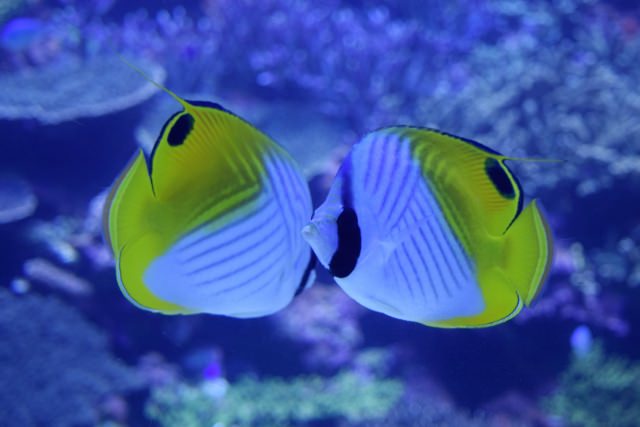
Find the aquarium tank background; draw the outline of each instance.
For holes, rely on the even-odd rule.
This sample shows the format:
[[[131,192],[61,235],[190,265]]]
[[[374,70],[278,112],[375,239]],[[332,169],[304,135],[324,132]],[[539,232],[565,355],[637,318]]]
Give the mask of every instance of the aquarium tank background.
[[[0,13],[0,426],[152,426],[173,427],[298,426],[361,426],[626,427],[640,424],[640,6],[632,0],[323,0],[1,0]],[[485,329],[438,329],[399,320],[365,309],[346,295],[319,266],[315,284],[274,315],[249,320],[210,315],[168,316],[138,309],[118,289],[112,255],[102,235],[102,210],[108,189],[136,150],[150,151],[166,119],[180,109],[173,99],[130,67],[128,62],[182,97],[215,102],[243,117],[283,145],[298,162],[311,188],[314,207],[320,205],[349,147],[368,131],[396,124],[431,127],[479,141],[513,157],[560,159],[562,163],[513,162],[527,197],[541,200],[556,239],[552,270],[537,300],[508,323]]]

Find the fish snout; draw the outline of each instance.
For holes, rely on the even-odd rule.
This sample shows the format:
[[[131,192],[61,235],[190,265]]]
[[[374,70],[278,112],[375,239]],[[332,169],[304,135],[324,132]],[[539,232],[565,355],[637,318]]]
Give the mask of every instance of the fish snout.
[[[338,243],[337,229],[335,220],[325,219],[314,219],[302,228],[302,235],[305,240],[311,247],[321,264],[327,268],[332,257],[337,249]]]

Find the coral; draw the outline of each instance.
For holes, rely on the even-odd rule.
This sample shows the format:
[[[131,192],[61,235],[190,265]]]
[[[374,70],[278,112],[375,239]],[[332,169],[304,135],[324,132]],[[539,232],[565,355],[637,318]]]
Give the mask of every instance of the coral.
[[[555,262],[553,267],[554,273],[537,301],[527,310],[523,311],[522,315],[515,319],[515,323],[525,323],[537,318],[557,318],[570,320],[578,324],[584,324],[603,329],[618,336],[624,336],[629,332],[630,326],[623,316],[626,301],[622,294],[631,286],[635,286],[640,265],[640,250],[633,242],[640,229],[623,238],[615,245],[607,245],[606,249],[594,249],[587,251],[582,243],[573,242],[569,245],[563,242],[556,246]]]
[[[544,157],[567,160],[562,166],[537,163],[525,163],[528,187],[560,187],[583,196],[610,187],[617,178],[639,176],[640,167],[640,125],[636,119],[640,111],[640,96],[635,89],[640,75],[634,65],[640,58],[640,38],[625,39],[615,25],[605,24],[595,9],[589,7],[591,0],[568,0],[561,2],[494,1],[495,8],[503,14],[506,26],[511,21],[520,22],[515,33],[492,45],[479,46],[468,59],[468,71],[473,77],[459,95],[447,94],[424,99],[414,117],[416,122],[437,127],[483,141],[509,155],[519,157]]]
[[[28,230],[27,235],[28,239],[37,244],[42,246],[59,261],[65,264],[72,264],[78,262],[80,255],[76,242],[76,236],[80,235],[81,222],[76,218],[64,216],[59,216],[47,221],[39,220],[35,220]]]
[[[32,215],[37,206],[37,199],[30,186],[25,180],[17,176],[4,174],[0,176],[0,224],[5,224],[23,219]]]
[[[46,124],[55,124],[83,117],[97,117],[129,108],[147,99],[159,89],[133,71],[115,55],[104,55],[85,59],[66,57],[55,63],[39,68],[24,70],[19,73],[7,73],[0,76],[0,119],[34,119]],[[163,82],[165,77],[164,68],[151,63],[139,64],[155,82]]]
[[[356,349],[361,345],[363,338],[358,321],[364,310],[346,295],[339,287],[317,284],[298,296],[288,308],[272,318],[280,333],[292,340],[304,344],[307,350],[304,356],[307,363],[314,367],[321,367],[333,369],[340,367],[353,360]]]
[[[179,385],[175,387],[155,389],[146,408],[147,415],[163,426],[202,427],[214,425],[230,426],[260,426],[305,425],[310,422],[343,418],[353,422],[383,417],[400,397],[403,387],[399,381],[390,379],[363,379],[352,373],[342,372],[333,377],[304,376],[286,380],[275,378],[262,380],[246,377],[230,385],[222,397],[217,393],[212,393],[205,382],[199,386]]]
[[[385,416],[377,420],[354,424],[353,423],[345,424],[344,427],[377,427],[400,426],[423,427],[447,427],[451,426],[462,427],[489,427],[490,425],[486,420],[481,417],[473,417],[462,410],[454,407],[447,403],[435,401],[424,395],[422,399],[403,399]]]
[[[225,38],[226,43],[218,49],[216,59],[228,65],[220,76],[220,80],[252,85],[247,87],[255,92],[286,96],[290,99],[313,99],[322,110],[337,117],[346,118],[355,132],[361,132],[381,122],[388,124],[391,118],[403,119],[402,113],[412,108],[422,98],[438,90],[438,81],[446,85],[455,80],[455,72],[450,74],[448,79],[442,78],[459,34],[452,32],[442,32],[436,38],[417,22],[393,20],[385,8],[354,9],[342,6],[340,2],[326,2],[271,0],[265,1],[245,0],[232,2],[211,2],[210,18]],[[239,56],[237,46],[246,47]]]
[[[49,261],[43,258],[33,258],[26,261],[23,265],[23,271],[27,279],[39,282],[52,289],[58,290],[70,295],[77,296],[87,296],[93,293],[93,286],[86,280],[78,276],[71,271],[64,269]]]
[[[102,237],[102,209],[107,194],[103,192],[92,200],[84,220],[69,216],[58,216],[48,221],[36,220],[29,227],[27,237],[33,242],[45,248],[48,253],[64,264],[76,264],[83,259],[89,261],[94,269],[99,270],[113,266],[113,259],[111,251],[106,245]]]
[[[144,11],[128,14],[119,29],[86,23],[84,32],[91,40],[95,50],[102,51],[115,48],[164,63],[168,70],[170,87],[181,92],[203,92],[226,96],[230,93],[250,92],[270,101],[285,99],[296,104],[312,105],[317,110],[350,123],[350,128],[359,133],[383,123],[405,121],[423,98],[438,91],[445,92],[460,85],[466,77],[452,59],[468,52],[476,39],[492,27],[483,7],[430,7],[429,22],[397,19],[384,7],[350,7],[339,1],[322,2],[283,0],[205,1],[204,14],[199,15],[182,7],[159,12],[153,16]]]
[[[32,295],[16,296],[4,289],[0,289],[0,340],[2,344],[0,350],[0,425],[28,426],[45,425],[55,427],[83,425],[95,425],[99,417],[98,406],[107,396],[137,387],[138,381],[134,371],[115,359],[108,352],[106,336],[94,326],[86,321],[77,311],[56,299]]]
[[[622,337],[628,334],[630,327],[629,323],[623,317],[624,299],[619,295],[609,292],[600,292],[592,294],[586,294],[578,288],[566,282],[553,282],[544,292],[542,296],[533,306],[526,310],[514,322],[521,324],[526,323],[535,319],[548,318],[569,320],[577,324],[584,324],[603,329],[616,335]]]
[[[569,366],[561,377],[557,390],[543,402],[551,413],[561,418],[564,426],[571,427],[577,426],[584,427],[609,426],[626,427],[636,426],[640,417],[640,364],[631,362],[620,357],[606,354],[601,343],[595,343],[587,354],[583,355],[574,354]]]
[[[628,291],[640,285],[640,238],[640,227],[635,227],[616,239],[609,230],[609,236],[601,247],[590,248],[580,243],[574,242],[567,248],[560,247],[559,253],[564,266],[556,268],[558,272],[541,296],[540,300],[516,319],[516,323],[526,322],[537,317],[555,317],[573,320],[577,323],[582,323],[606,330],[620,336],[626,335],[631,327],[623,315],[629,304]]]
[[[640,286],[640,227],[636,227],[617,239],[610,239],[603,247],[587,250],[580,245],[576,245],[576,270],[571,276],[572,284],[588,292],[596,293],[607,284],[611,287],[615,286],[621,289],[628,287],[634,288]]]

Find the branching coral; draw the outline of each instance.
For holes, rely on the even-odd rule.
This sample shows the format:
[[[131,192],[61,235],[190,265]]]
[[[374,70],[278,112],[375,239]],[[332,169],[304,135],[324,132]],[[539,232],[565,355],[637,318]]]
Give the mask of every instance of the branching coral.
[[[391,409],[402,393],[403,387],[399,381],[387,379],[363,379],[352,373],[343,372],[331,378],[312,376],[300,377],[289,380],[277,379],[258,380],[254,378],[244,378],[230,385],[225,395],[221,398],[208,393],[206,387],[196,387],[183,384],[172,388],[162,388],[154,391],[146,409],[147,415],[164,426],[203,427],[219,425],[228,427],[302,425],[309,422],[321,420],[344,419],[357,421],[382,417]]]
[[[619,239],[610,239],[603,248],[594,249],[586,253],[582,246],[576,245],[576,261],[577,266],[576,270],[571,276],[572,283],[579,288],[596,293],[606,284],[623,289],[627,287],[640,287],[640,225]]]
[[[590,352],[585,355],[574,355],[570,365],[561,378],[559,386],[555,393],[545,400],[545,404],[551,413],[560,417],[568,427],[589,427],[606,426],[627,427],[637,426],[640,415],[640,364],[631,362],[622,358],[606,354],[599,342],[593,346]]]
[[[0,288],[0,343],[0,403],[0,425],[31,426],[45,425],[55,427],[83,425],[94,425],[99,417],[98,405],[107,395],[126,391],[139,385],[135,373],[108,353],[106,336],[83,318],[76,310],[55,299],[32,295],[16,296]]]
[[[457,96],[426,98],[416,116],[417,122],[432,125],[485,141],[508,155],[523,157],[547,157],[567,160],[562,166],[530,163],[526,165],[536,187],[561,186],[580,195],[588,194],[610,186],[616,177],[639,176],[640,165],[640,125],[636,118],[640,112],[640,96],[635,89],[640,78],[637,68],[630,65],[640,60],[640,40],[625,40],[614,26],[584,24],[590,20],[605,19],[590,16],[585,10],[590,2],[582,0],[573,0],[562,2],[493,2],[502,5],[504,17],[521,21],[519,31],[495,45],[478,47],[469,60],[470,72],[474,77],[466,88]]]

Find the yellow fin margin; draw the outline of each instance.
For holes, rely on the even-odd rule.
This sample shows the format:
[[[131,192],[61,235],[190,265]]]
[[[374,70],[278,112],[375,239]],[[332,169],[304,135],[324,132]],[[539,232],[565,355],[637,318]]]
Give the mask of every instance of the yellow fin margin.
[[[164,314],[187,314],[191,311],[183,307],[169,302],[155,296],[144,284],[144,274],[151,263],[162,252],[163,240],[157,234],[149,233],[124,246],[117,258],[117,278],[119,286],[123,294],[135,305],[141,308],[152,311],[160,312]]]
[[[493,326],[506,322],[516,316],[521,310],[523,305],[523,301],[510,285],[507,278],[504,275],[501,270],[495,267],[481,269],[478,275],[478,280],[481,285],[483,297],[485,301],[485,308],[480,314],[472,316],[459,317],[436,322],[421,322],[428,326],[443,328],[481,328]]]
[[[538,294],[549,272],[552,263],[553,253],[553,240],[551,232],[546,220],[535,198],[522,212],[507,231],[504,236],[503,257],[503,272],[528,307]]]

